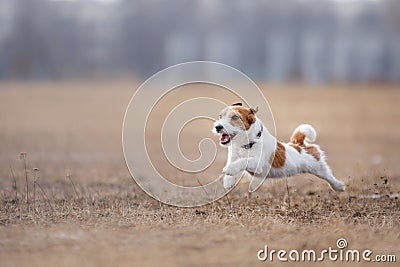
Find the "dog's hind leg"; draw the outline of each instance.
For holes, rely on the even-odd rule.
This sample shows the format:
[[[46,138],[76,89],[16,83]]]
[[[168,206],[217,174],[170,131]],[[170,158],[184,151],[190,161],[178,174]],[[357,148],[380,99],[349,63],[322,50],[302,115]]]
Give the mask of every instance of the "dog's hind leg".
[[[321,161],[316,167],[309,170],[310,173],[328,182],[330,186],[334,191],[341,192],[345,191],[345,186],[343,182],[334,177],[331,170],[327,164],[323,161]]]

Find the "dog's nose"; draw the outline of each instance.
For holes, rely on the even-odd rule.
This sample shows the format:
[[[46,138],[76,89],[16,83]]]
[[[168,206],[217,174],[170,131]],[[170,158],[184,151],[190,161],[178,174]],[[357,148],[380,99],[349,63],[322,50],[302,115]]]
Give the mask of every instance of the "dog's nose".
[[[216,131],[219,132],[223,129],[223,126],[221,125],[216,125],[215,128]]]

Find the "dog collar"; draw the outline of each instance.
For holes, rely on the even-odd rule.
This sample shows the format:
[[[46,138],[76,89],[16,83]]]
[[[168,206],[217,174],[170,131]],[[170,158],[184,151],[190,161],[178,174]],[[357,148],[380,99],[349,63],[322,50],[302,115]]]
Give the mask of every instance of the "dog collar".
[[[251,142],[247,144],[242,146],[245,149],[251,149],[254,144],[256,143],[255,141],[251,141]],[[256,136],[257,140],[258,139],[260,138],[263,131],[263,127],[261,124],[261,128],[260,130]]]
[[[263,131],[263,127],[262,124],[260,130],[256,136],[258,138],[260,138]]]

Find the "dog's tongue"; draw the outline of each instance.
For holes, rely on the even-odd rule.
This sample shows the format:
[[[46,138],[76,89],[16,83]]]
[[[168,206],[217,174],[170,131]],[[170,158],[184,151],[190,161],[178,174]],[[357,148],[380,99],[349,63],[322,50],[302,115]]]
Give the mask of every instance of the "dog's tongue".
[[[229,141],[230,138],[228,134],[222,134],[220,142],[221,141],[223,143]]]

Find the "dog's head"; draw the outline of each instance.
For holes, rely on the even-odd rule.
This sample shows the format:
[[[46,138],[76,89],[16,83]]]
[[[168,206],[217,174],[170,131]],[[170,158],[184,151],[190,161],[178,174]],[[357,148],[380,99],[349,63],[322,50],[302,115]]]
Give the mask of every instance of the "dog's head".
[[[256,121],[256,115],[258,108],[255,109],[243,107],[242,103],[234,103],[221,111],[218,118],[214,123],[213,132],[220,135],[220,145],[225,146],[230,145],[233,140],[248,140],[248,134],[247,132],[250,128]]]

